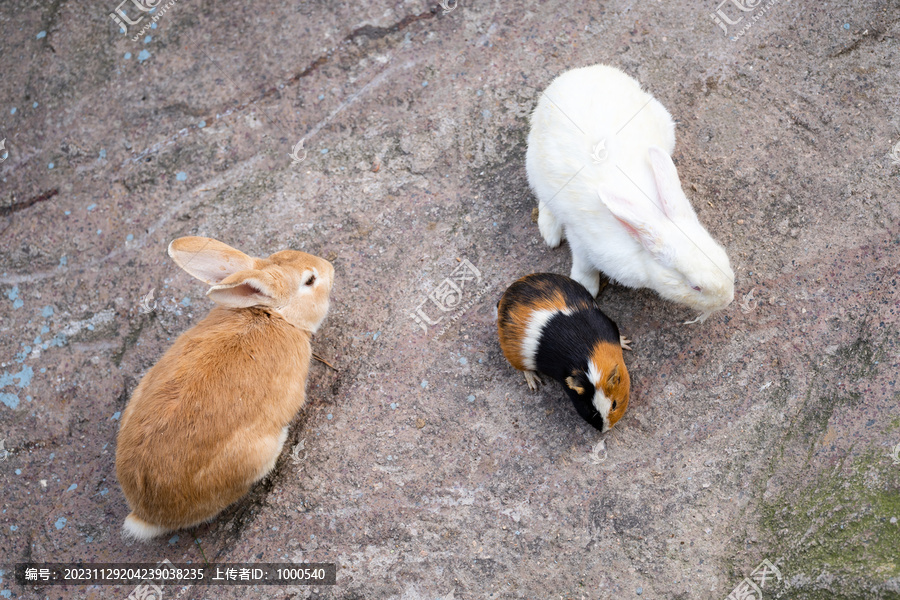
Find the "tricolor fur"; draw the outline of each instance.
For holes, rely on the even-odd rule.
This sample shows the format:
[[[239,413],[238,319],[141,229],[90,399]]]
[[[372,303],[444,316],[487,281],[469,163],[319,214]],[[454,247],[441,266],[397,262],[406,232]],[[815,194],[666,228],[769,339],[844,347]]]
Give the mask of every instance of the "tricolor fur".
[[[498,305],[498,330],[502,351],[514,367],[527,373],[537,371],[559,381],[565,388],[580,415],[597,429],[605,432],[620,419],[628,405],[630,381],[623,357],[618,327],[596,307],[595,301],[583,286],[567,277],[553,274],[533,274],[518,280],[505,292]]]

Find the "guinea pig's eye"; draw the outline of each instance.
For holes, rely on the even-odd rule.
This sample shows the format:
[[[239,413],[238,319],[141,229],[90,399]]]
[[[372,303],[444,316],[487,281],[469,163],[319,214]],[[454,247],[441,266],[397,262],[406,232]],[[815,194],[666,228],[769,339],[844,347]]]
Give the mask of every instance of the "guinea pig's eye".
[[[316,275],[311,273],[304,283],[304,285],[309,286],[313,285],[315,283],[316,279]]]
[[[616,410],[617,406],[617,401],[614,400],[612,403],[611,408],[612,410]]]
[[[702,290],[702,288],[700,286],[692,285],[692,289],[698,292],[701,292]]]

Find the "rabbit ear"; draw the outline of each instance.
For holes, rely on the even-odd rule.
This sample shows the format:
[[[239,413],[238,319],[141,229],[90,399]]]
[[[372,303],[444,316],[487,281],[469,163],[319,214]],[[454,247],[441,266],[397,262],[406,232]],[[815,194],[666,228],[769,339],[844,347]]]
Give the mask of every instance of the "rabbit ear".
[[[207,293],[208,297],[218,304],[231,308],[246,308],[256,306],[273,306],[277,304],[277,291],[275,283],[271,275],[263,271],[257,270],[248,270],[234,274],[223,280],[221,284],[213,286]]]
[[[659,200],[664,211],[669,218],[696,216],[693,209],[682,189],[676,167],[668,153],[658,146],[650,146],[648,150],[649,159],[657,187]]]
[[[255,268],[255,259],[221,242],[210,238],[189,236],[176,239],[168,246],[168,254],[181,268],[194,277],[209,284],[218,284],[230,276],[238,272]]]
[[[646,216],[647,210],[636,206],[629,200],[600,189],[598,193],[601,201],[631,236],[655,256],[659,256],[663,251],[665,247],[662,240],[662,232],[656,224],[657,220],[661,218],[658,207],[648,208],[657,214]]]

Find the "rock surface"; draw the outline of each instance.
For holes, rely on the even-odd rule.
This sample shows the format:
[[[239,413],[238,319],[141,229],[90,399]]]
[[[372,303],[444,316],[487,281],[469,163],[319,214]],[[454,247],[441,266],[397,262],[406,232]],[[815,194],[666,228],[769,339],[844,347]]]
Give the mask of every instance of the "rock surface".
[[[122,34],[109,15],[116,3],[0,3],[0,134],[8,154],[0,165],[0,475],[0,595],[7,598],[124,598],[127,586],[20,587],[11,574],[15,562],[336,562],[339,582],[333,587],[202,587],[165,589],[165,598],[427,599],[598,598],[722,599],[767,558],[783,577],[763,583],[765,598],[900,598],[900,457],[900,305],[900,147],[889,156],[900,135],[900,5],[893,3],[744,2],[719,5],[732,24],[714,22],[715,2],[446,2],[445,8],[416,0],[386,5],[340,2],[253,3],[232,1],[170,2]],[[506,285],[530,271],[569,272],[568,248],[548,249],[539,237],[523,164],[528,115],[546,84],[565,69],[597,62],[615,64],[639,80],[678,120],[675,162],[700,219],[729,252],[737,277],[735,303],[703,324],[681,325],[691,314],[648,291],[608,286],[599,303],[635,343],[628,359],[634,389],[628,414],[604,437],[580,420],[561,390],[551,384],[532,394],[499,352],[493,307]],[[332,312],[313,344],[336,369],[313,363],[307,401],[274,472],[245,499],[210,524],[147,544],[125,543],[118,532],[128,510],[113,471],[118,418],[143,372],[211,306],[204,289],[166,258],[166,244],[181,235],[210,235],[257,256],[290,247],[332,258],[337,270]],[[477,269],[452,310],[441,314],[427,298],[467,263]],[[121,6],[132,21],[141,15],[130,3]]]

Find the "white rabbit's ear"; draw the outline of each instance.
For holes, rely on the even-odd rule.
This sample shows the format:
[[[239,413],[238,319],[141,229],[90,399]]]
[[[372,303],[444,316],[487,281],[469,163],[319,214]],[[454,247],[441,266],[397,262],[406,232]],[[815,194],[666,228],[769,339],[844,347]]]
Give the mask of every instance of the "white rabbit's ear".
[[[181,268],[194,277],[209,284],[218,284],[230,276],[238,272],[255,268],[255,259],[221,242],[210,238],[189,236],[176,239],[168,246],[168,254]]]
[[[207,296],[216,303],[231,308],[246,308],[256,306],[273,306],[278,303],[276,299],[277,293],[276,285],[271,275],[263,271],[255,270],[250,270],[234,274],[226,279],[220,284],[214,286],[207,292]]]
[[[674,219],[678,217],[696,217],[693,209],[682,189],[676,167],[668,153],[658,146],[650,146],[648,150],[649,159],[657,187],[659,200],[663,210],[669,218]]]
[[[659,208],[655,206],[642,208],[635,206],[633,202],[608,192],[601,188],[598,192],[601,201],[631,236],[656,257],[660,257],[665,251],[666,247],[662,240],[662,232],[657,224],[658,220],[662,218],[659,214]],[[653,211],[654,215],[648,215],[648,211]],[[652,204],[648,198],[647,203]]]

